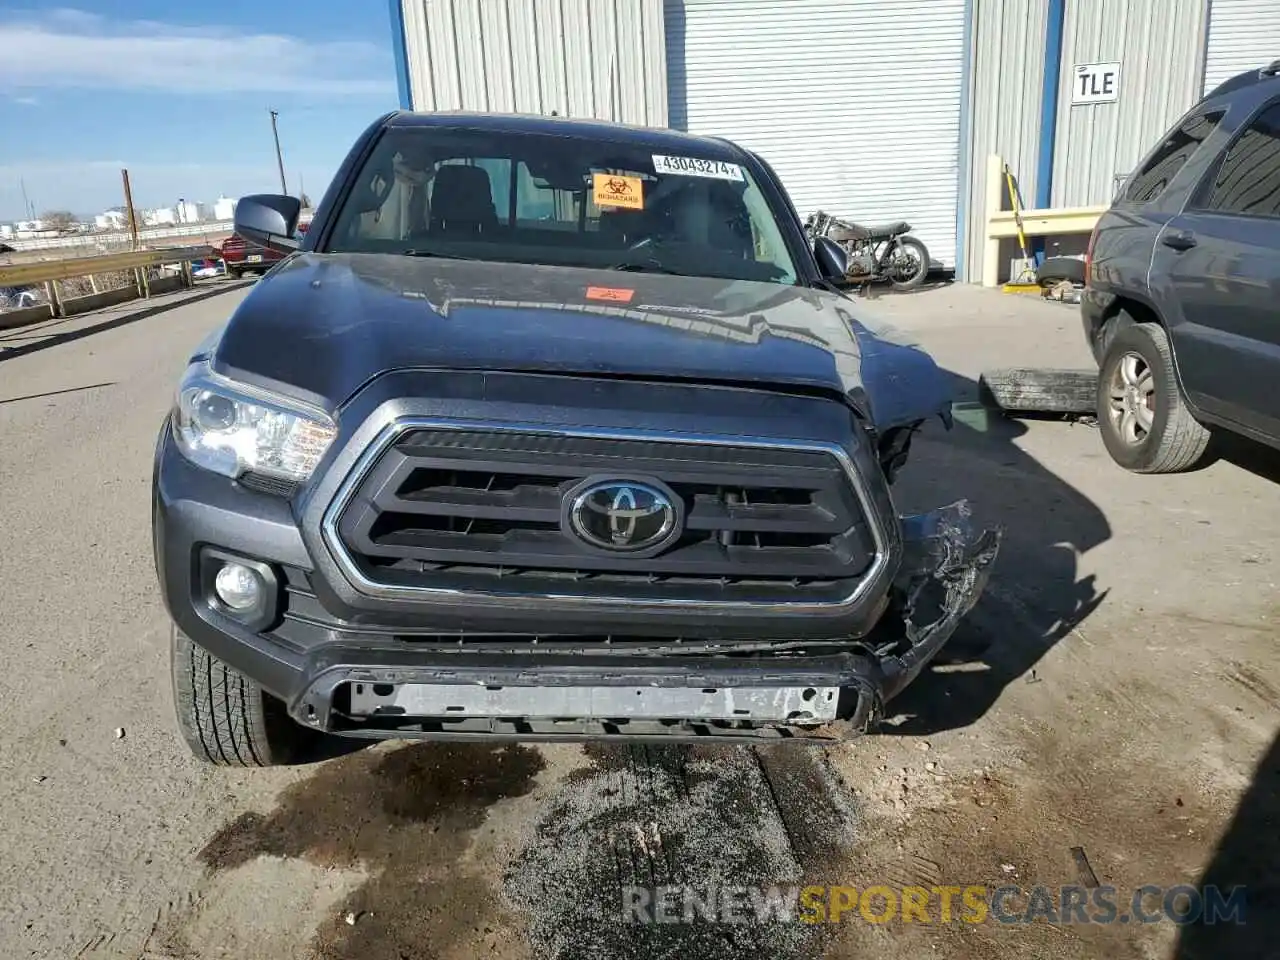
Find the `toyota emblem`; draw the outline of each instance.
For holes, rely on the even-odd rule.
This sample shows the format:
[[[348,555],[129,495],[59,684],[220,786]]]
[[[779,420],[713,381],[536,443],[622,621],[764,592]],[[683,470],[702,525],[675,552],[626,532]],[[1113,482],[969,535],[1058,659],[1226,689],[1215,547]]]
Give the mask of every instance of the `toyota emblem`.
[[[679,532],[680,513],[677,506],[677,499],[654,483],[620,479],[591,480],[576,487],[566,498],[568,527],[579,539],[596,548],[613,552],[639,553],[656,550],[668,544]]]

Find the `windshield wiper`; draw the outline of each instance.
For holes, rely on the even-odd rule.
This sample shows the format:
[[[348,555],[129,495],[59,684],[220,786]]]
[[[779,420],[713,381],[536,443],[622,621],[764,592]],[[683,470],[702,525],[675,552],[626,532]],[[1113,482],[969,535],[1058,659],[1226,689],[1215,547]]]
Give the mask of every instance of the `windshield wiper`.
[[[413,248],[403,251],[402,255],[411,257],[434,258],[467,261],[474,261],[479,258],[460,255],[447,254],[430,250]]]
[[[684,276],[688,275],[665,264],[655,258],[647,258],[624,261],[610,266],[611,270],[639,272],[651,272],[677,276]]]

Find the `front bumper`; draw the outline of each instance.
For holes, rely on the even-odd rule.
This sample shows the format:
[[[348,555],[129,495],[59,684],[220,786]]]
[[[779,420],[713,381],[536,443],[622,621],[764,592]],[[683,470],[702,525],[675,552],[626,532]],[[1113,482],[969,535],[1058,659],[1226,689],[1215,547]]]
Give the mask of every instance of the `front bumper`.
[[[793,738],[840,739],[863,731],[936,654],[980,595],[1001,542],[999,530],[974,535],[965,503],[902,520],[903,552],[892,586],[886,581],[867,604],[841,618],[738,616],[672,610],[625,623],[627,612],[564,608],[553,615],[484,610],[467,620],[451,610],[438,632],[445,637],[523,635],[516,647],[427,641],[429,609],[379,601],[360,607],[308,545],[293,502],[252,490],[192,466],[174,449],[167,430],[161,430],[154,482],[154,546],[164,601],[176,626],[201,646],[284,701],[295,721],[317,730],[360,737],[557,739],[638,738]],[[284,629],[238,623],[203,597],[207,575],[201,558],[211,549],[280,569],[280,603],[298,606]],[[523,715],[520,704],[581,704],[589,693],[608,715],[559,717]],[[812,691],[838,690],[830,711],[760,710],[761,702],[792,704]],[[436,702],[441,708],[429,717],[397,711],[403,692],[411,703]],[[533,632],[576,635],[575,644],[522,642]],[[694,709],[700,697],[707,702],[748,704],[742,720],[720,708]],[[486,689],[485,702],[503,707],[477,711],[474,699],[450,694]],[[367,688],[376,687],[390,709],[369,710]],[[633,695],[646,709],[629,712],[616,705]],[[620,642],[600,642],[603,633]]]
[[[780,739],[841,740],[863,732],[881,716],[885,703],[908,686],[941,649],[984,590],[1001,541],[999,529],[972,536],[967,504],[961,502],[928,514],[904,518],[909,533],[908,554],[894,590],[896,601],[872,635],[840,652],[812,655],[800,648],[797,655],[640,657],[525,656],[518,661],[472,656],[409,664],[403,656],[360,648],[337,651],[337,660],[314,671],[300,702],[290,708],[296,720],[321,729],[363,737],[506,739]],[[429,692],[426,699],[439,705],[458,703],[427,716],[391,712],[366,714],[356,721],[334,709],[340,692],[382,686],[386,702],[395,703],[395,694],[415,688]],[[603,715],[562,717],[528,715],[511,708],[523,703],[576,702],[571,693],[610,687],[607,703],[617,705],[644,694],[646,710],[642,716],[628,716],[620,706]],[[711,709],[725,701],[755,708],[751,694],[758,691],[767,718],[736,719],[721,713],[710,719],[693,715],[698,692]],[[460,693],[478,688],[489,691],[488,704],[506,702],[507,709],[464,714],[444,712],[469,709]],[[831,690],[831,710],[810,713],[803,708],[826,695]],[[563,688],[563,696],[546,696],[550,688]],[[663,714],[663,699],[672,707]]]

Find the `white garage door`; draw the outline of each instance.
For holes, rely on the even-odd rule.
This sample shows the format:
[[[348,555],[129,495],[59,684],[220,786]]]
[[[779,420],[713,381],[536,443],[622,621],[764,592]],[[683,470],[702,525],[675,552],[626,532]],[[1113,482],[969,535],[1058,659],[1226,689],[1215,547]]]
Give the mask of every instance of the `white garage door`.
[[[1223,81],[1244,71],[1264,67],[1280,58],[1280,2],[1276,0],[1211,0],[1205,76],[1206,93]]]
[[[955,266],[958,159],[966,0],[667,0],[665,13],[670,124],[695,132],[725,136],[762,155],[778,172],[802,217],[815,209],[860,222],[906,220],[928,248],[934,263]]]

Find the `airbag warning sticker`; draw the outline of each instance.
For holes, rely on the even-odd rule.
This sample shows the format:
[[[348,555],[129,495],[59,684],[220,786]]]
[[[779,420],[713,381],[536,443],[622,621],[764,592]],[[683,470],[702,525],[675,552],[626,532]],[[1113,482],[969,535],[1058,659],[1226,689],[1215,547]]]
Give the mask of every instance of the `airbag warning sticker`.
[[[728,162],[686,157],[659,155],[652,155],[655,172],[659,174],[670,174],[710,178],[740,182],[745,179],[740,166]]]
[[[643,182],[641,178],[603,173],[593,173],[593,199],[597,206],[638,210],[643,209]]]

